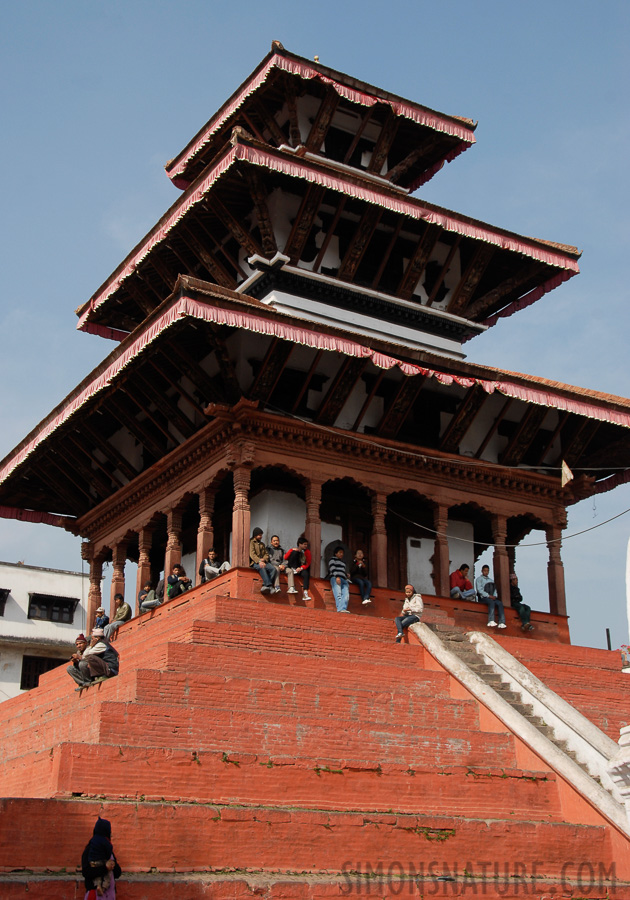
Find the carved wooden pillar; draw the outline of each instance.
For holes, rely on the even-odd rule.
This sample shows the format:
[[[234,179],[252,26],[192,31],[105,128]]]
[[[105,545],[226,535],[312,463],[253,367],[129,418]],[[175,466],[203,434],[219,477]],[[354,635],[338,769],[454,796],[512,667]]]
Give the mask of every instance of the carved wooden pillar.
[[[450,597],[449,576],[449,565],[450,559],[447,533],[448,523],[448,507],[438,503],[434,505],[433,514],[434,529],[436,533],[434,544],[433,571],[432,575],[436,594],[445,597]]]
[[[152,580],[150,553],[152,544],[153,528],[143,527],[138,532],[139,557],[138,562],[136,588],[136,597],[147,582]],[[154,583],[152,587],[157,587]]]
[[[516,568],[516,547],[508,547],[507,549],[509,565],[509,572],[515,572]]]
[[[308,540],[312,558],[310,569],[311,576],[319,577],[321,564],[321,524],[320,511],[322,488],[322,482],[314,481],[309,481],[306,490],[306,514],[305,535]]]
[[[498,595],[504,604],[509,606],[509,559],[507,549],[505,545],[507,537],[507,520],[505,516],[501,515],[492,515],[492,528],[494,548],[493,559],[493,568],[494,580]]]
[[[127,552],[127,541],[125,540],[116,544],[112,549],[113,565],[110,594],[110,621],[115,616],[116,608],[114,598],[116,593],[121,593],[124,598],[125,592],[125,567]]]
[[[210,487],[204,487],[199,493],[199,507],[200,517],[197,536],[196,565],[197,572],[202,561],[214,544],[214,535],[213,531],[212,518],[214,510],[215,494],[215,489]],[[201,581],[198,576],[196,580]],[[191,578],[193,573],[189,573]]]
[[[561,557],[561,526],[555,525],[546,529],[547,544],[549,552],[548,571],[549,601],[550,613],[567,616],[566,603],[564,569]]]
[[[175,509],[171,509],[167,511],[167,541],[165,551],[164,575],[165,581],[172,572],[173,566],[181,563],[181,542],[182,514],[181,510]]]
[[[87,610],[86,630],[86,634],[89,634],[95,621],[97,608],[102,605],[102,578],[103,558],[101,554],[95,554],[94,546],[90,541],[81,543],[81,557],[89,563],[89,586]]]
[[[387,535],[385,521],[387,509],[387,494],[379,492],[373,495],[371,505],[372,509],[373,525],[371,544],[371,558],[370,571],[373,584],[385,587],[388,582],[388,576]]]
[[[233,470],[234,491],[235,495],[233,510],[232,527],[232,565],[245,567],[249,566],[249,540],[251,525],[251,514],[249,502],[249,492],[251,477],[251,470],[249,466],[243,465],[238,465]]]

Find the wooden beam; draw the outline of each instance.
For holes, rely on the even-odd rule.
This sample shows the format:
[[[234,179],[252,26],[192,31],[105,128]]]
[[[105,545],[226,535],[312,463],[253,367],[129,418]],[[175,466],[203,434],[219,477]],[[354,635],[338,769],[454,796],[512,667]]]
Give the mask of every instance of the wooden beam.
[[[365,209],[338,271],[337,278],[352,281],[354,277],[371,239],[381,218],[382,210],[378,207],[370,205]]]
[[[77,508],[85,512],[98,502],[89,492],[81,488],[76,481],[70,478],[60,462],[58,462],[53,451],[46,454],[45,461],[40,463],[40,473],[47,486],[47,492],[52,485],[53,489],[76,515]],[[49,474],[49,468],[55,469],[59,475]],[[87,504],[81,497],[87,498]]]
[[[164,416],[162,409],[158,407],[157,412],[149,408],[152,401],[145,395],[140,386],[136,383],[132,389],[125,387],[124,392],[127,397],[146,417],[160,431],[167,441],[167,449],[161,452],[167,452],[169,443],[177,444],[177,440],[165,424],[161,420],[160,415]]]
[[[302,381],[302,386],[294,403],[290,411],[292,414],[296,412],[304,396],[307,391],[312,378],[320,361],[323,354],[323,350],[318,350],[316,353],[306,376]]]
[[[143,318],[151,313],[158,304],[154,301],[150,300],[137,282],[133,277],[126,279],[125,286],[127,292],[134,301],[140,310]]]
[[[233,257],[226,248],[225,243],[220,243],[211,232],[204,221],[200,214],[196,216],[195,223],[199,230],[204,233],[212,244],[214,257],[218,263],[218,255],[223,256],[228,265],[232,267],[239,276],[245,280],[247,275],[240,265],[237,258]],[[207,207],[206,203],[202,202],[198,205],[208,214],[216,217],[213,211]],[[232,285],[236,284],[235,279],[230,276]]]
[[[235,403],[242,398],[241,388],[231,359],[224,341],[215,327],[210,326],[211,332],[221,376],[226,388],[226,396],[231,403]]]
[[[102,435],[98,428],[96,421],[98,412],[92,417],[95,421],[94,429],[90,424],[84,422],[82,425],[82,430],[90,440],[95,448],[99,449],[122,474],[131,482],[140,472],[134,469],[124,456],[107,440]]]
[[[233,289],[235,285],[235,281],[232,277],[198,239],[188,226],[180,223],[178,230],[178,234],[191,251],[201,262],[208,271],[217,284]]]
[[[442,227],[431,224],[427,224],[422,236],[419,240],[399,284],[396,294],[399,298],[410,300],[421,275],[424,271],[434,248],[442,231]]]
[[[545,445],[537,460],[537,465],[542,465],[544,459],[558,437],[569,418],[570,414],[569,412],[564,412],[559,418],[559,422],[550,438]]]
[[[578,427],[569,442],[563,449],[555,465],[560,466],[563,458],[570,467],[576,466],[580,458],[595,435],[602,423],[588,419],[584,419]]]
[[[399,123],[397,116],[389,109],[384,123],[376,143],[368,169],[369,173],[380,175],[383,166],[389,153],[397,132]]]
[[[429,156],[433,150],[437,147],[442,138],[437,135],[415,148],[394,166],[390,168],[385,177],[393,183],[396,184],[406,173],[414,165],[424,156]]]
[[[310,185],[307,189],[295,219],[288,239],[285,246],[284,252],[290,259],[291,264],[298,262],[302,253],[320,206],[327,190],[322,186],[316,185]]]
[[[53,450],[46,453],[46,465],[55,468],[64,480],[68,482],[71,487],[68,491],[68,485],[64,485],[62,489],[71,500],[74,493],[74,503],[80,502],[78,498],[80,494],[88,500],[88,509],[100,502],[98,496],[91,493],[88,486],[84,486],[74,477],[68,474],[67,468],[64,458],[63,462],[57,457],[61,456],[57,450]],[[58,479],[50,478],[51,482],[56,484],[59,487]]]
[[[338,105],[340,97],[332,87],[328,87],[325,95],[321,103],[305,144],[308,151],[318,153],[329,129],[332,119]]]
[[[261,236],[264,255],[268,257],[273,257],[277,251],[277,245],[272,222],[269,212],[267,200],[267,194],[258,171],[253,167],[247,167],[245,170],[245,176],[248,183],[253,201]]]
[[[343,160],[343,164],[348,164],[360,140],[363,135],[364,131],[370,120],[372,115],[376,108],[376,105],[369,107],[363,116],[361,123],[349,147]]]
[[[314,420],[317,424],[326,425],[333,425],[349,396],[354,386],[367,365],[367,360],[363,358],[348,357],[344,359],[327,393],[322,402]]]
[[[323,240],[322,244],[313,264],[312,271],[318,271],[328,248],[329,244],[333,237],[337,225],[346,204],[347,198],[344,194],[340,199],[332,220]]]
[[[85,460],[72,441],[66,439],[61,446],[61,451],[65,458],[66,462],[70,464],[74,477],[78,474],[84,479],[87,484],[91,486],[99,498],[104,499],[110,496],[116,491],[116,487],[112,484],[111,480],[104,480],[100,472],[95,469],[91,466],[91,459]]]
[[[540,264],[528,262],[513,276],[505,280],[481,297],[476,299],[467,311],[467,319],[479,319],[504,299],[527,283],[541,268]]]
[[[217,388],[213,380],[199,365],[182,351],[175,343],[171,343],[168,348],[168,357],[161,350],[156,356],[161,371],[163,372],[175,366],[178,374],[185,374],[193,383],[203,398],[202,405],[202,411],[209,402],[223,402],[226,398]]]
[[[147,379],[137,373],[135,390],[140,392],[149,401],[153,403],[180,432],[186,440],[196,432],[197,428],[179,408],[174,399],[165,392],[161,392],[155,388]]]
[[[171,292],[174,290],[177,280],[177,276],[173,274],[165,263],[154,250],[154,252],[148,256],[148,261],[152,266]]]
[[[121,425],[129,431],[154,458],[160,459],[166,451],[143,422],[139,422],[136,417],[135,404],[132,404],[125,393],[118,391],[114,397],[110,398],[108,405],[108,411],[119,421]]]
[[[163,379],[195,409],[200,416],[204,417],[205,415],[203,406],[198,401],[198,400],[177,381],[170,376],[171,365],[164,367],[159,366],[154,358],[150,358],[147,363],[158,373],[159,377]],[[182,376],[188,376],[188,371],[186,371]]]
[[[466,433],[472,425],[488,395],[480,385],[474,385],[466,394],[458,409],[446,429],[439,444],[439,449],[444,452],[451,453],[458,453],[460,445]]]
[[[265,126],[269,132],[271,137],[278,147],[288,142],[285,134],[273,115],[268,109],[264,102],[258,102],[253,108],[254,112],[259,115]]]
[[[253,136],[262,143],[266,143],[264,137],[258,129],[255,124],[251,118],[244,109],[241,109],[240,115],[243,119]]]
[[[389,404],[376,430],[377,435],[384,437],[395,438],[404,424],[426,380],[426,376],[404,376],[399,386],[393,401]]]
[[[473,256],[454,291],[447,307],[449,313],[459,315],[464,313],[469,302],[494,254],[494,247],[487,244],[481,244],[477,248]]]
[[[377,391],[381,384],[384,377],[384,371],[381,371],[375,379],[372,387],[368,394],[354,423],[351,430],[353,431],[357,431]]]
[[[297,147],[301,145],[302,141],[298,117],[296,95],[296,86],[292,76],[286,74],[285,79],[286,90],[285,94],[289,116],[289,142],[292,147]]]
[[[262,248],[249,232],[223,203],[216,194],[213,194],[206,199],[206,206],[217,215],[230,232],[239,245],[245,250],[248,255],[264,255]]]
[[[516,466],[520,464],[547,414],[547,408],[529,404],[525,414],[518,425],[507,446],[499,458],[499,464],[506,466]]]
[[[292,343],[274,338],[271,342],[256,378],[249,392],[249,398],[264,404],[269,400],[288,361],[294,347]]]
[[[386,267],[388,265],[391,254],[402,229],[403,219],[399,217],[385,252],[382,257],[379,267],[371,285],[372,289],[376,290],[377,289]]]
[[[507,398],[495,419],[493,424],[480,445],[475,454],[475,458],[480,458],[497,430],[501,422],[511,406],[514,402],[514,398]]]
[[[91,465],[93,462],[109,481],[109,492],[112,493],[112,483],[114,491],[123,487],[127,484],[114,475],[112,471],[108,470],[95,454],[85,449],[85,441],[86,433],[82,424],[81,426],[81,433],[75,432],[74,434],[68,433],[67,439],[72,445],[75,453],[82,457],[87,457],[87,463]]]
[[[462,236],[458,234],[450,248],[444,263],[427,299],[427,306],[431,306],[435,301],[439,291],[447,274],[450,269],[452,261],[461,243]]]

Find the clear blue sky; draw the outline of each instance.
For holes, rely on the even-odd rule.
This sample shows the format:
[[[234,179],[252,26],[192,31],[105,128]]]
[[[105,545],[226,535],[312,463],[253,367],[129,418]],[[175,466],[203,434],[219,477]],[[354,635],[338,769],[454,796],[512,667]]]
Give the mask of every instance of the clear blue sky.
[[[1,456],[5,455],[113,346],[104,340],[75,332],[74,308],[86,300],[177,196],[162,168],[252,70],[276,39],[292,50],[441,111],[478,120],[477,144],[417,192],[420,197],[527,235],[578,245],[583,251],[580,276],[466,346],[470,359],[630,397],[628,360],[629,294],[624,263],[628,255],[628,112],[630,5],[626,0],[511,0],[412,0],[387,2],[211,2],[106,2],[25,0],[4,4],[0,44],[2,202],[0,255],[3,289],[0,318],[4,340],[0,362]],[[613,647],[626,641],[625,556],[630,527],[630,514],[587,535],[566,540],[563,548],[573,642],[604,647],[606,625],[612,629]],[[78,542],[57,529],[0,521],[0,560],[80,569]],[[568,535],[599,523],[630,507],[630,485],[571,509]],[[523,548],[516,558],[523,591],[534,607],[546,596],[546,548]]]

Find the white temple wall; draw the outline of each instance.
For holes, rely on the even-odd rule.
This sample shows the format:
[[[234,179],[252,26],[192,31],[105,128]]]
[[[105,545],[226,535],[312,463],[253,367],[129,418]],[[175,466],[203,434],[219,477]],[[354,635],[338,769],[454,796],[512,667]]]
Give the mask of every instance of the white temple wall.
[[[306,506],[305,501],[295,495],[283,491],[263,490],[250,500],[251,520],[251,530],[258,526],[263,529],[263,540],[266,545],[270,544],[271,537],[275,534],[279,536],[281,545],[286,551],[291,547],[295,546],[297,538],[304,533],[306,517]]]

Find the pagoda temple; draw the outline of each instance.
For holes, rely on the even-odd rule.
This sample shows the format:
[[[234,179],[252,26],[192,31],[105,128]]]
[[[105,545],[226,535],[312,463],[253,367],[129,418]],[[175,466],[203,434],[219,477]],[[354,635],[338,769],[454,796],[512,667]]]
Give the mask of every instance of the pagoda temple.
[[[584,889],[582,896],[630,897],[629,768],[616,740],[630,718],[624,675],[612,653],[571,646],[561,549],[567,506],[630,478],[630,400],[469,361],[475,338],[579,274],[577,248],[508,231],[422,200],[413,193],[474,143],[475,122],[435,111],[288,52],[276,41],[263,61],[165,169],[181,195],[78,312],[78,328],[114,342],[114,349],[0,464],[0,515],[62,527],[81,537],[90,575],[90,622],[102,601],[103,566],[112,564],[111,593],[133,595],[181,562],[192,576],[211,546],[232,563],[231,571],[119,629],[120,676],[76,696],[63,669],[46,674],[36,690],[0,705],[6,740],[0,756],[4,809],[30,836],[18,853],[8,834],[0,838],[0,894],[16,898],[37,866],[46,868],[49,897],[63,897],[96,813],[115,819],[118,858],[130,879],[119,886],[119,897],[330,897],[365,893],[378,882],[378,896],[419,896],[440,878],[509,898],[541,877],[549,894]],[[449,571],[491,549],[498,594],[507,599],[521,541],[536,529],[548,543],[547,595],[532,599],[534,631],[524,635],[514,614],[500,638],[488,637],[484,605],[450,598]],[[310,601],[263,597],[249,562],[249,539],[254,525],[290,548],[304,532],[312,550]],[[326,570],[327,549],[339,543],[368,555],[375,598],[370,608],[351,600],[352,617],[336,616]],[[403,586],[410,581],[425,597],[425,616],[400,646],[392,644]],[[54,853],[36,835],[59,816],[69,825]],[[138,564],[135,584],[127,575],[129,561]],[[563,484],[563,462],[575,476]]]

